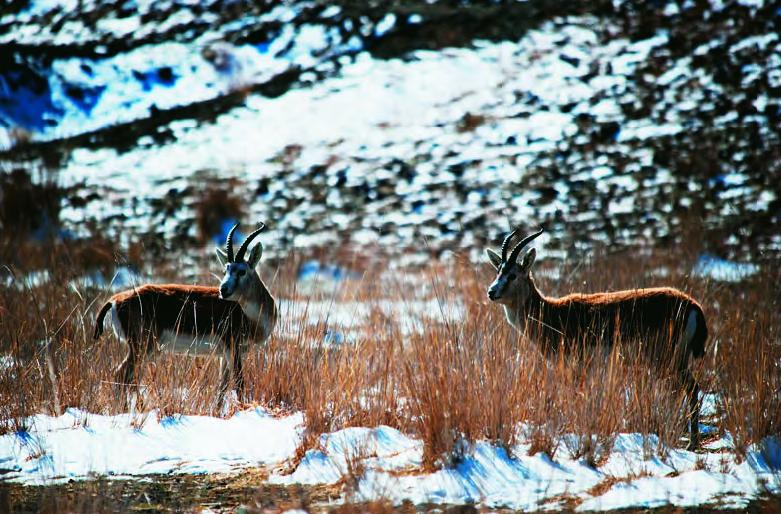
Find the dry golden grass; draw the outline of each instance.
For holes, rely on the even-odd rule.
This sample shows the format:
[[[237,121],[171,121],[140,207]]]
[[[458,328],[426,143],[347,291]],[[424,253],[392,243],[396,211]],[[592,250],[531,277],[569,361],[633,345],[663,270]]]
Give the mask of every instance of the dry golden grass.
[[[295,280],[300,257],[284,260],[278,270],[263,270],[272,291],[282,301],[280,324],[265,348],[254,347],[245,360],[246,404],[261,404],[280,412],[303,411],[307,427],[300,453],[316,445],[320,434],[350,426],[390,425],[424,440],[423,467],[430,469],[457,462],[476,440],[487,439],[510,450],[519,442],[528,443],[530,452],[566,452],[597,466],[609,456],[616,433],[631,431],[650,434],[648,453],[663,453],[665,446],[681,446],[687,420],[682,395],[665,375],[618,346],[604,358],[587,355],[544,358],[533,344],[510,329],[501,309],[487,301],[484,290],[493,277],[488,265],[473,266],[462,259],[417,270],[389,271],[388,263],[344,252],[339,259],[355,272],[354,277],[318,288]],[[19,255],[0,283],[0,432],[23,429],[27,416],[77,407],[91,413],[117,413],[122,404],[113,387],[114,370],[124,355],[110,329],[99,342],[91,339],[96,309],[109,293],[71,282],[96,266],[88,246],[78,251],[60,243],[47,247],[23,246],[32,256]],[[688,277],[696,255],[640,250],[574,264],[542,263],[536,277],[542,290],[549,294],[671,284],[688,291],[703,303],[711,332],[706,355],[695,371],[705,391],[717,394],[721,412],[707,423],[733,435],[739,456],[751,444],[781,432],[781,353],[778,267],[766,262],[756,276],[739,283],[716,283]],[[138,424],[152,408],[160,415],[213,413],[218,381],[218,359],[165,354],[148,357],[141,367]],[[24,278],[37,269],[47,269],[52,279],[28,284]],[[455,304],[459,310],[455,317],[447,313]],[[209,277],[205,268],[198,276]]]

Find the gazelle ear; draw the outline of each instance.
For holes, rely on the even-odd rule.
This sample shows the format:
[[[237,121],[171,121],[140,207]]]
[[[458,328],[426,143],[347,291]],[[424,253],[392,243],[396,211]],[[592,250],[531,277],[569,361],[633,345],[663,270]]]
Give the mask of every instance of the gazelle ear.
[[[525,255],[521,264],[521,268],[527,271],[530,269],[536,258],[536,248],[531,248]]]
[[[224,267],[228,262],[228,258],[227,254],[223,249],[219,247],[215,247],[215,251],[217,258],[220,263],[221,267]]]
[[[499,268],[502,263],[501,256],[490,248],[486,248],[485,251],[489,261],[494,268],[498,271]]]
[[[258,242],[251,250],[247,262],[251,269],[255,269],[259,263],[262,255],[263,249],[262,243]]]

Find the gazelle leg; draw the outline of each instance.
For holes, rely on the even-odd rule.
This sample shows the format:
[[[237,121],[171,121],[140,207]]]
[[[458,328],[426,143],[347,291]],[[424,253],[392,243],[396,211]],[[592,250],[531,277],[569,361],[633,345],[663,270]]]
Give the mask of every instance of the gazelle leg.
[[[224,406],[225,396],[228,389],[230,378],[232,365],[231,356],[229,351],[225,351],[220,359],[220,381],[218,393],[217,404],[218,411]]]
[[[232,351],[233,355],[233,363],[232,370],[235,381],[238,401],[243,401],[244,393],[244,384],[243,373],[242,354],[240,348],[234,346]]]
[[[119,392],[122,396],[122,407],[126,409],[129,405],[128,398],[129,389],[132,385],[136,390],[135,379],[135,368],[138,355],[135,349],[135,345],[128,343],[128,351],[124,360],[118,367],[116,371],[116,379]]]
[[[690,440],[687,449],[693,451],[699,447],[700,438],[699,429],[699,423],[700,401],[699,397],[700,389],[698,383],[688,369],[684,371],[684,384],[688,398],[689,422],[689,426]]]

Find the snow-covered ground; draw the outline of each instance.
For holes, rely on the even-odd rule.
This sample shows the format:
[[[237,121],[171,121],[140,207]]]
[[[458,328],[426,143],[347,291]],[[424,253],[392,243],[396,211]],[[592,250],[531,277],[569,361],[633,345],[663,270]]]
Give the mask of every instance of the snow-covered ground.
[[[351,497],[357,500],[388,499],[398,504],[406,499],[416,503],[473,503],[485,506],[530,510],[555,508],[565,501],[577,503],[582,510],[671,505],[688,506],[712,502],[737,508],[766,491],[781,492],[781,440],[764,440],[762,447],[752,447],[744,460],[738,462],[730,448],[729,436],[709,443],[701,454],[672,448],[666,458],[647,457],[642,434],[620,434],[607,461],[597,469],[570,457],[564,447],[552,459],[543,453],[528,455],[528,445],[521,443],[510,452],[479,440],[455,466],[432,472],[421,472],[422,442],[387,426],[371,428],[350,428],[322,435],[317,449],[309,450],[291,473],[289,465],[303,434],[303,416],[298,413],[277,418],[258,407],[221,419],[199,416],[168,417],[158,420],[154,411],[145,418],[123,415],[111,417],[95,415],[72,409],[60,417],[39,415],[28,420],[29,431],[0,436],[0,467],[5,479],[30,484],[44,484],[103,475],[118,478],[163,473],[237,472],[244,468],[261,466],[271,470],[269,482],[281,484],[333,484],[356,469],[358,483]]]
[[[550,22],[516,42],[478,43],[475,48],[451,49],[440,52],[417,52],[412,59],[379,60],[366,53],[343,65],[339,76],[272,98],[249,95],[244,106],[219,117],[213,125],[200,126],[187,120],[170,125],[176,140],[161,147],[143,139],[134,151],[78,149],[62,169],[67,182],[99,182],[105,187],[137,191],[141,197],[160,197],[172,188],[186,188],[194,171],[211,170],[223,177],[274,178],[267,193],[251,204],[256,219],[275,219],[266,236],[272,239],[295,228],[307,226],[318,235],[300,234],[294,243],[299,247],[339,240],[337,235],[346,232],[354,243],[365,244],[379,240],[375,230],[362,230],[391,223],[399,229],[385,234],[382,242],[390,244],[411,239],[413,228],[436,222],[453,228],[484,211],[482,203],[501,204],[508,188],[512,189],[539,154],[552,150],[564,135],[575,133],[575,118],[591,109],[600,123],[618,117],[620,97],[609,97],[592,109],[587,102],[601,91],[627,89],[627,77],[650,50],[666,41],[664,34],[638,42],[618,40],[607,46],[598,45],[594,19],[574,19],[562,28]],[[335,186],[342,181],[347,189],[397,180],[397,172],[384,166],[393,161],[430,161],[417,167],[414,177],[393,187],[392,193],[401,203],[396,209],[383,208],[382,202],[368,208],[361,220],[354,219],[354,202]],[[565,210],[569,179],[563,178],[550,185],[558,191],[558,199],[540,206],[538,190],[515,190],[511,202],[519,218],[532,218]],[[622,128],[620,141],[681,130],[678,124],[660,127],[635,120]],[[124,81],[106,77],[101,80],[116,87],[117,101],[131,105],[158,101],[146,94],[125,91]],[[306,191],[311,168],[324,166],[325,210]],[[431,191],[448,185],[457,179],[450,169],[471,162],[459,182],[473,193],[462,199],[446,191],[434,196]],[[629,194],[639,187],[634,178],[615,175],[605,167],[600,187],[618,186]],[[581,104],[569,112],[518,105],[517,94],[532,99],[531,104]],[[275,211],[280,198],[292,195],[303,199],[296,209],[280,217]],[[295,147],[295,169],[279,175],[279,155]],[[610,78],[584,79],[591,68],[603,66],[609,60],[616,71]],[[485,121],[472,132],[457,129],[466,113]],[[124,203],[107,204],[92,203],[102,214],[127,212]],[[172,85],[161,89],[175,102],[184,99]],[[63,215],[74,220],[84,217],[82,210],[66,210]],[[146,224],[145,213],[139,210],[129,223]],[[618,200],[609,209],[625,211],[633,207]],[[444,237],[438,229],[422,232],[432,238]],[[90,119],[106,121],[93,111]],[[108,105],[106,112],[112,116],[117,109]],[[650,152],[640,162],[650,164]],[[171,217],[165,221],[172,226],[177,220]],[[158,53],[175,57],[175,51]]]
[[[338,242],[400,249],[427,240],[435,247],[468,249],[476,259],[485,234],[493,239],[506,230],[508,210],[516,221],[531,220],[608,244],[667,237],[677,224],[670,220],[702,201],[710,225],[737,212],[775,214],[778,195],[748,163],[752,148],[739,147],[717,168],[689,173],[690,161],[679,162],[675,145],[701,130],[731,131],[741,118],[732,105],[742,96],[730,93],[715,71],[702,63],[722,42],[718,33],[689,53],[676,54],[676,34],[662,27],[637,37],[624,36],[616,22],[589,15],[550,19],[504,41],[476,40],[467,45],[435,50],[415,50],[390,58],[378,58],[357,39],[341,33],[329,22],[342,14],[335,6],[300,22],[302,5],[276,7],[265,13],[216,22],[208,9],[197,15],[184,7],[174,16],[141,24],[138,18],[153,6],[141,1],[139,12],[102,18],[97,27],[49,34],[45,25],[28,21],[54,8],[51,2],[36,1],[24,13],[2,17],[15,29],[0,35],[0,43],[83,45],[86,34],[118,43],[129,33],[137,44],[112,54],[57,57],[46,70],[44,93],[27,92],[23,73],[0,78],[0,147],[10,145],[15,128],[28,126],[30,139],[42,142],[145,118],[162,124],[124,145],[104,142],[70,150],[61,162],[60,181],[65,185],[82,184],[95,193],[87,204],[64,205],[60,216],[76,235],[85,229],[84,219],[123,220],[119,233],[144,232],[151,224],[160,234],[194,233],[193,212],[206,177],[235,194],[247,207],[248,217],[269,221],[270,254]],[[730,56],[762,51],[756,59],[778,71],[781,42],[775,32],[759,28],[729,48]],[[247,91],[242,101],[203,119],[192,113],[167,121],[154,120],[156,111],[220,99],[237,91]],[[758,114],[752,116],[759,137],[773,149],[775,99],[760,94],[750,105]],[[291,69],[300,72],[299,80],[278,94],[264,96],[251,89]],[[231,40],[245,25],[268,31],[265,41]],[[379,35],[393,31],[402,21],[390,15],[365,30]],[[190,38],[184,29],[167,39],[173,25],[210,24],[213,28]],[[745,65],[745,84],[754,83],[761,68]],[[671,54],[658,69],[647,69],[649,61]],[[642,93],[648,83],[658,84],[658,97]],[[768,247],[778,249],[781,237],[770,232]],[[664,15],[673,20],[678,8],[672,3]],[[767,78],[776,91],[778,72]]]
[[[3,128],[24,127],[34,139],[46,140],[66,137],[147,117],[155,110],[182,106],[213,99],[250,85],[263,83],[293,67],[307,68],[328,57],[346,52],[358,43],[348,41],[334,45],[339,35],[322,25],[306,24],[295,28],[284,24],[299,15],[300,6],[279,5],[258,16],[249,15],[221,26],[222,32],[207,30],[195,38],[140,44],[145,38],[158,39],[158,34],[172,34],[178,25],[182,32],[188,24],[213,22],[214,14],[206,12],[197,17],[185,7],[159,21],[144,21],[144,15],[153,20],[156,6],[151,1],[141,6],[137,12],[105,17],[91,28],[78,18],[67,21],[56,35],[51,34],[50,27],[33,24],[35,17],[48,14],[67,17],[68,10],[75,10],[78,6],[35,1],[22,13],[0,17],[0,22],[17,23],[19,28],[0,35],[0,44],[88,46],[89,39],[94,39],[94,55],[55,58],[46,70],[47,83],[43,85],[19,79],[16,68],[6,76],[0,72],[0,98],[9,97],[0,107],[0,148],[3,142]],[[233,45],[224,40],[226,35],[240,28],[242,23],[263,26],[280,24],[284,27],[270,41]],[[106,43],[124,39],[133,42],[125,52],[107,55]]]

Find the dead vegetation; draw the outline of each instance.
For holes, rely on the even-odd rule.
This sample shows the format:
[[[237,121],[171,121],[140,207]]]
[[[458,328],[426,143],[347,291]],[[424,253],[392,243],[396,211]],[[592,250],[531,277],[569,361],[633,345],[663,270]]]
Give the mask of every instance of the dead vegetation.
[[[88,513],[145,512],[200,512],[208,508],[212,512],[283,512],[289,509],[308,509],[315,504],[328,504],[340,497],[340,491],[332,486],[284,486],[269,484],[258,485],[267,477],[266,470],[248,470],[237,475],[233,474],[151,476],[146,480],[109,480],[101,477],[93,480],[46,486],[23,486],[0,482],[0,512],[29,513]]]
[[[489,303],[484,293],[492,275],[488,265],[473,266],[460,257],[448,264],[433,264],[415,271],[393,271],[355,255],[346,265],[356,271],[320,287],[300,282],[292,269],[263,270],[271,291],[285,302],[278,328],[267,345],[248,354],[245,367],[247,402],[282,411],[303,411],[307,428],[299,455],[316,445],[320,434],[346,427],[388,425],[424,440],[424,468],[431,469],[459,462],[475,440],[489,440],[510,450],[523,441],[532,452],[544,451],[552,457],[563,450],[598,467],[610,454],[616,433],[630,431],[659,436],[649,439],[648,455],[683,444],[687,414],[670,381],[618,347],[603,359],[582,357],[545,360],[533,344],[519,337],[506,322],[502,311]],[[76,279],[96,267],[95,253],[123,254],[117,250],[87,244],[83,253],[60,243],[19,246],[16,264],[6,265],[0,291],[0,432],[24,430],[27,416],[40,412],[55,414],[70,406],[92,413],[117,413],[123,402],[114,394],[114,370],[122,358],[122,348],[111,334],[96,342],[91,338],[96,307],[109,293]],[[696,372],[705,392],[716,394],[718,414],[703,421],[733,435],[738,455],[768,435],[778,435],[781,422],[781,357],[778,267],[766,262],[757,274],[738,283],[718,283],[689,276],[697,253],[637,250],[630,254],[600,256],[578,263],[543,263],[537,277],[542,289],[557,294],[575,290],[611,289],[668,284],[693,292],[703,302],[711,333],[705,358]],[[208,413],[218,391],[218,357],[191,357],[167,354],[146,358],[139,377],[143,392],[137,415],[139,425],[152,408],[160,415]],[[297,257],[283,266],[296,268]],[[352,323],[342,324],[345,311]]]

